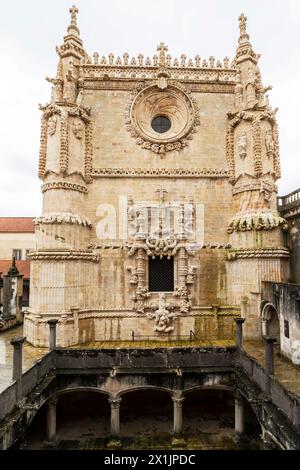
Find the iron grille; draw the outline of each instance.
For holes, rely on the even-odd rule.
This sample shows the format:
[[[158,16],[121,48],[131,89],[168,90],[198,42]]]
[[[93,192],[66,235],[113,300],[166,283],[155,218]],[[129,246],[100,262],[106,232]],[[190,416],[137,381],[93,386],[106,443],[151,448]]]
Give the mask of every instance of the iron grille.
[[[173,257],[169,259],[166,257],[161,258],[157,257],[155,259],[149,258],[148,272],[149,286],[149,292],[167,292],[174,291],[174,259]]]

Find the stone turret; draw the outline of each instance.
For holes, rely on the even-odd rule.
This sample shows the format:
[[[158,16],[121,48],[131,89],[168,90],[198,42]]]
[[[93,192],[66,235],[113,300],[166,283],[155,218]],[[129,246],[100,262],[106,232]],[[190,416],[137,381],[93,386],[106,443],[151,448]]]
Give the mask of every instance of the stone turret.
[[[80,79],[80,67],[82,62],[90,60],[84,49],[77,22],[78,9],[74,6],[70,8],[71,20],[62,45],[56,48],[59,59],[55,78],[45,77],[52,85],[51,102],[40,106],[42,113],[41,138],[39,161],[39,176],[42,181],[43,205],[43,214],[35,219],[37,250],[31,254],[32,265],[30,306],[26,317],[25,328],[29,328],[29,337],[34,341],[30,332],[31,325],[43,312],[65,318],[67,322],[73,306],[80,306],[82,301],[81,287],[86,290],[86,283],[92,289],[93,281],[90,276],[98,277],[88,263],[94,264],[99,259],[89,248],[92,224],[85,214],[86,206],[85,202],[91,180],[90,176],[92,149],[91,136],[92,132],[91,111],[89,107],[84,106],[83,88]],[[77,289],[72,287],[78,280],[82,276]],[[81,267],[79,261],[85,262],[84,268]]]
[[[236,281],[232,278],[234,285],[233,299],[238,302],[238,298],[250,291],[260,294],[260,281],[273,278],[279,279],[286,271],[281,264],[282,260],[285,264],[289,254],[284,248],[282,229],[286,231],[287,223],[277,212],[277,190],[276,181],[280,176],[279,146],[278,129],[276,118],[277,109],[273,110],[270,106],[267,93],[272,87],[265,87],[262,83],[261,75],[258,63],[259,56],[253,50],[246,27],[246,17],[242,14],[239,18],[240,34],[234,64],[239,74],[235,89],[234,107],[228,114],[227,145],[227,157],[230,179],[232,186],[234,217],[229,221],[228,230],[229,236],[233,249],[228,255],[228,260],[234,261],[229,269],[235,271]],[[249,272],[248,277],[240,286],[240,280],[245,276],[245,272]],[[251,257],[253,266],[249,271],[249,259]],[[252,305],[252,313],[257,312],[257,306]],[[250,326],[248,321],[246,328]]]

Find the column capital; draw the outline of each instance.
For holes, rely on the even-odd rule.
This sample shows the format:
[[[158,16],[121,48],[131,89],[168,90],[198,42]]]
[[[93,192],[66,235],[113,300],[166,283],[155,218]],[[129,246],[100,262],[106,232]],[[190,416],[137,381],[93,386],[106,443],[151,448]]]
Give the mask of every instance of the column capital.
[[[243,324],[245,322],[245,318],[237,317],[233,319],[235,320],[234,321],[238,324]]]
[[[108,400],[109,404],[110,402],[111,408],[115,409],[120,407],[120,404],[122,400],[123,399],[119,397],[117,398],[111,397],[113,398],[109,398]]]
[[[244,398],[240,391],[239,390],[235,390],[234,393],[234,397],[237,403],[238,402],[240,404],[242,404],[244,400]]]
[[[58,399],[56,395],[55,397],[51,397],[47,402],[48,406],[55,407],[56,407]]]
[[[26,339],[26,337],[18,336],[20,337],[13,337],[10,342],[10,344],[14,346],[16,348],[21,348]]]
[[[185,399],[185,397],[176,397],[172,396],[172,401],[174,402],[175,406],[181,407],[183,402]]]
[[[265,338],[263,338],[267,344],[273,344],[278,340],[274,337],[266,336],[263,337]]]
[[[51,319],[46,322],[49,324],[50,328],[51,328],[55,327],[58,322],[58,319]]]

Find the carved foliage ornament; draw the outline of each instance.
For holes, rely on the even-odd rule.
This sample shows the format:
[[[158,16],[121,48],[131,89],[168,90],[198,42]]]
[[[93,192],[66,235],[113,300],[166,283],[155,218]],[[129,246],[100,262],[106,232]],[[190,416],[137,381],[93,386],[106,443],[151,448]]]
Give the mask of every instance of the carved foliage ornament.
[[[163,154],[169,151],[179,150],[187,146],[192,137],[192,133],[195,132],[195,127],[200,124],[199,113],[198,107],[190,92],[184,89],[178,82],[167,83],[166,79],[163,87],[159,81],[151,84],[145,84],[139,85],[133,94],[131,102],[126,109],[126,128],[136,140],[136,143],[143,148],[150,150],[158,154]],[[158,116],[163,116],[169,119],[171,123],[170,129],[162,133],[156,132],[151,125],[153,119]]]

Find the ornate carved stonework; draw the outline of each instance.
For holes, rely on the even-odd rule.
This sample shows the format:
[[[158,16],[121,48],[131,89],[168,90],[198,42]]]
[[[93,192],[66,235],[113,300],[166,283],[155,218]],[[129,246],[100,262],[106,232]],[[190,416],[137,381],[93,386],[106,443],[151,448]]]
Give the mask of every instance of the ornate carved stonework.
[[[188,142],[191,138],[196,126],[200,124],[199,112],[197,104],[191,95],[181,84],[174,82],[168,84],[167,78],[161,76],[157,82],[139,85],[130,104],[127,108],[126,119],[126,128],[136,140],[137,144],[144,148],[152,151],[156,153],[163,154],[169,151],[179,150],[187,146]],[[167,132],[161,133],[155,132],[151,126],[152,119],[159,115],[167,116],[171,123],[171,127]],[[160,79],[165,78],[165,85],[161,90]]]
[[[150,167],[152,168],[93,168],[92,173],[92,177],[96,178],[101,177],[148,177],[159,176],[169,178],[182,178],[186,177],[193,178],[203,177],[220,178],[228,178],[228,173],[226,169],[196,168],[156,168]]]
[[[36,218],[34,221],[34,225],[45,224],[76,224],[91,228],[92,226],[91,222],[88,219],[84,218],[79,215],[71,213],[48,213]]]
[[[250,258],[289,258],[290,254],[289,250],[285,248],[264,248],[252,249],[245,248],[241,249],[231,250],[226,253],[226,258],[229,262],[237,259]]]
[[[79,260],[95,262],[99,262],[100,256],[88,251],[76,250],[63,251],[47,250],[39,251],[33,251],[28,255],[31,260],[39,260],[58,261]]]
[[[234,217],[229,224],[227,231],[229,233],[237,232],[242,231],[247,231],[256,230],[254,231],[263,230],[271,230],[277,227],[281,226],[285,231],[288,228],[287,221],[281,217],[277,214],[269,212],[259,213],[255,212],[253,213],[246,213],[239,216]]]
[[[75,183],[72,183],[64,181],[55,181],[47,183],[46,183],[41,186],[42,193],[44,193],[49,190],[57,189],[61,189],[77,191],[82,193],[87,194],[88,190],[86,187]]]

